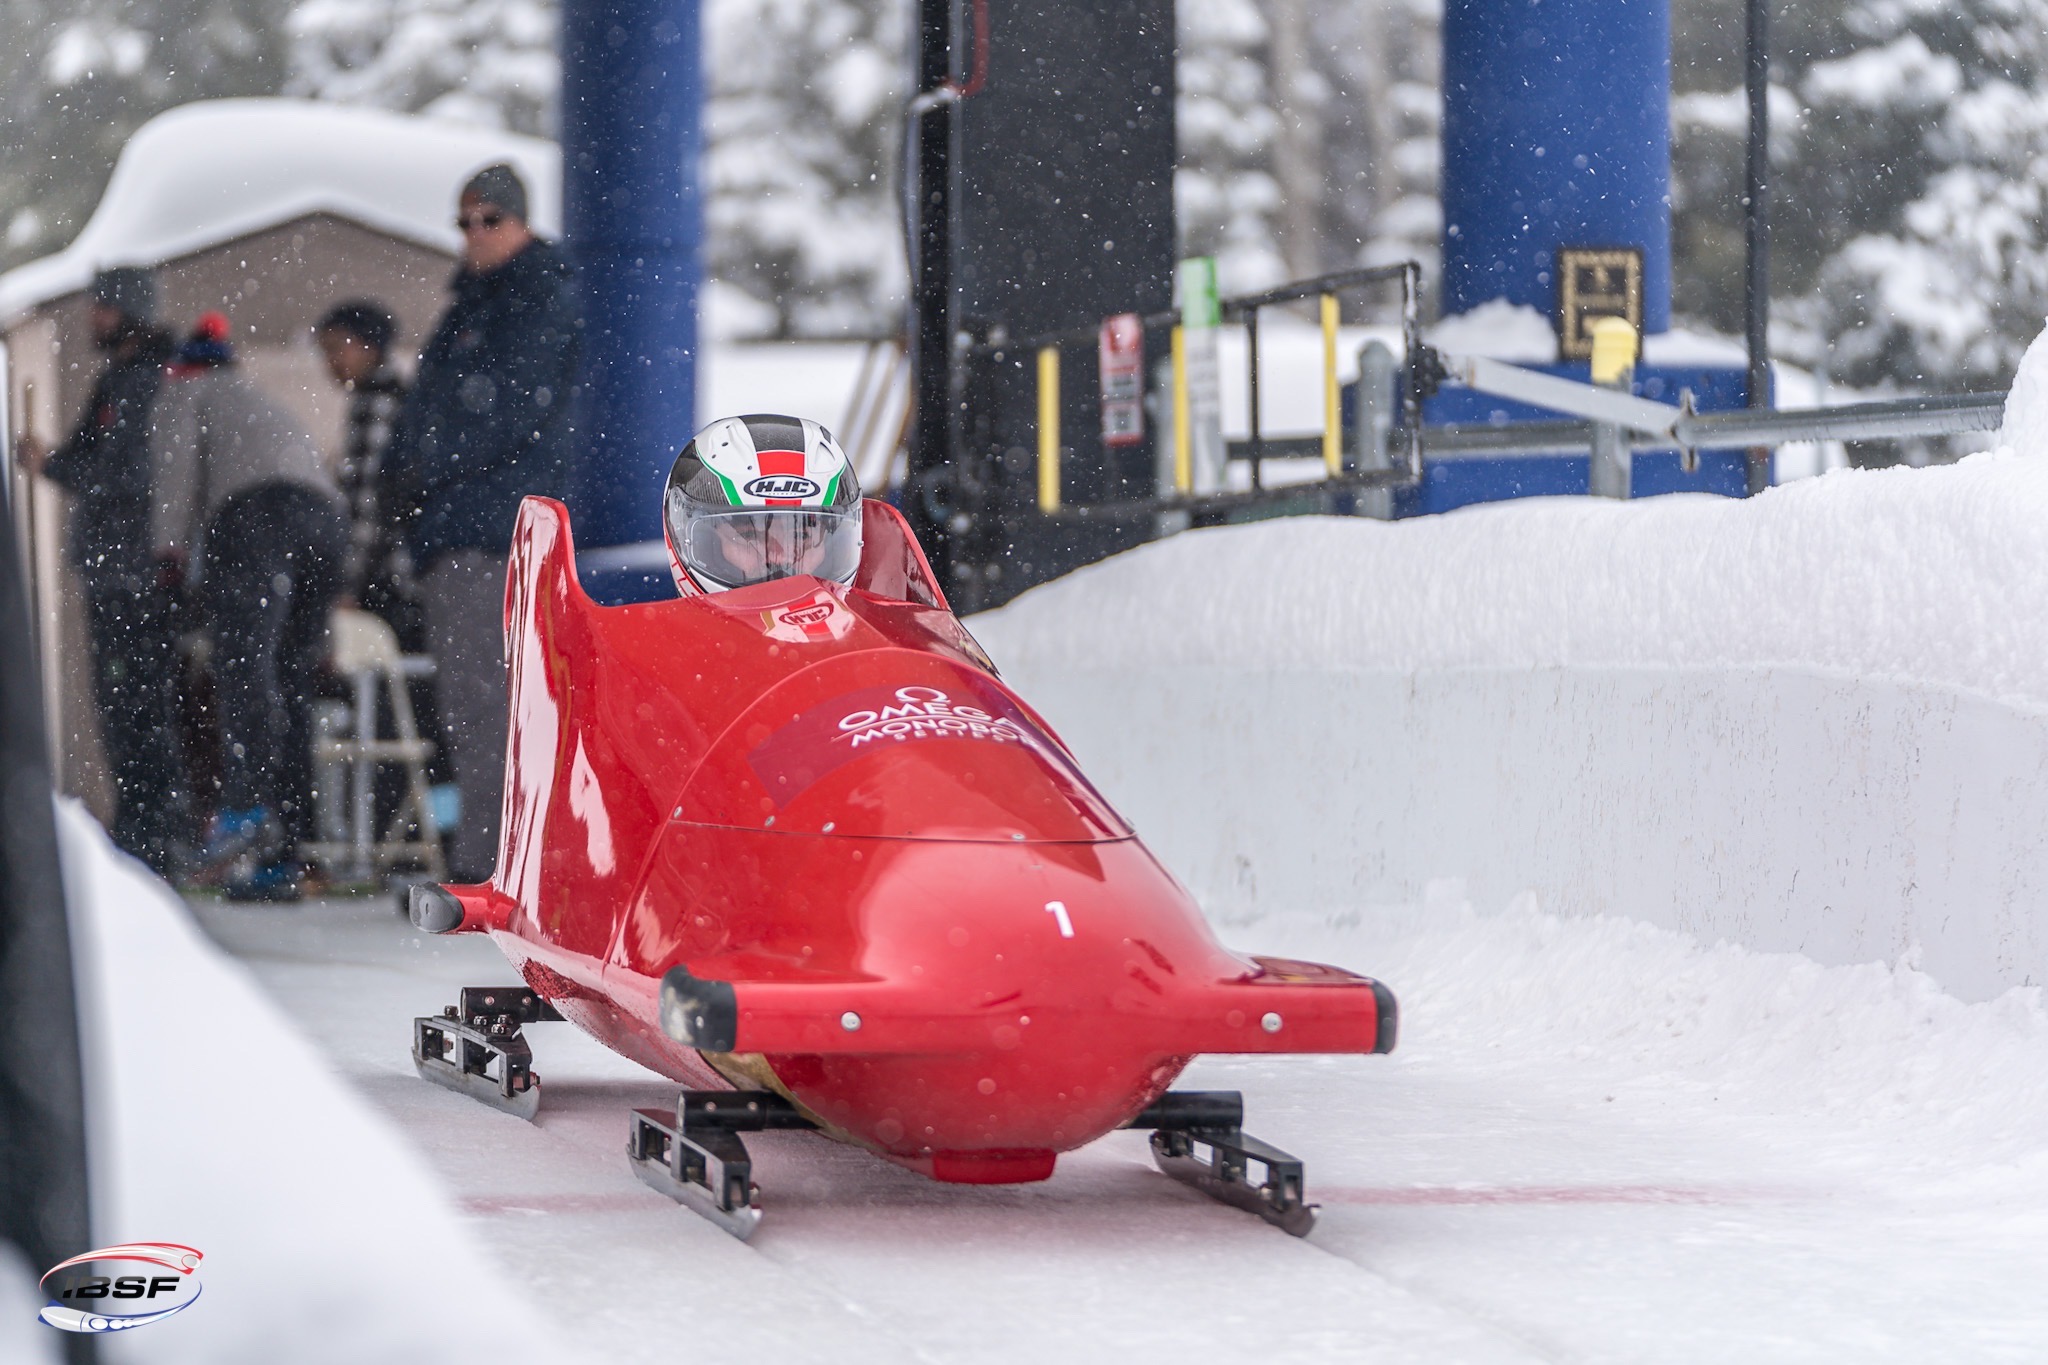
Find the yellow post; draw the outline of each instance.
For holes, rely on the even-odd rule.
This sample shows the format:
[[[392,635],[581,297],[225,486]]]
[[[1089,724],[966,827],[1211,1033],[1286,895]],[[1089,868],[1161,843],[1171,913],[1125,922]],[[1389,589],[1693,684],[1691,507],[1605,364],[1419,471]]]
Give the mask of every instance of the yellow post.
[[[1047,513],[1057,512],[1061,505],[1060,432],[1060,359],[1057,345],[1042,347],[1038,353],[1038,500],[1040,511]]]
[[[1342,437],[1337,363],[1338,347],[1339,304],[1336,295],[1327,293],[1320,296],[1320,310],[1323,341],[1324,383],[1324,414],[1323,455],[1328,475],[1333,477],[1342,474]]]
[[[1176,324],[1171,331],[1172,392],[1174,476],[1176,490],[1184,496],[1193,492],[1189,393],[1188,388],[1184,327]]]

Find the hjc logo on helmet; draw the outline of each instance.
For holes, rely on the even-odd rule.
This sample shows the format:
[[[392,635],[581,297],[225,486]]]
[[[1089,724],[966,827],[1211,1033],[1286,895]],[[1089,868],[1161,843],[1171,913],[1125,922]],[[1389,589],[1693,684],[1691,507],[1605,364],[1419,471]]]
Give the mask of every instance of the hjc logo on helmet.
[[[198,1299],[202,1288],[195,1272],[203,1256],[198,1250],[181,1244],[135,1243],[99,1249],[66,1259],[43,1275],[40,1286],[50,1299],[37,1316],[46,1324],[70,1332],[103,1333],[130,1329],[179,1313]]]
[[[755,478],[744,485],[743,491],[747,496],[774,499],[808,498],[817,496],[821,491],[820,486],[811,479],[798,475],[770,475]]]

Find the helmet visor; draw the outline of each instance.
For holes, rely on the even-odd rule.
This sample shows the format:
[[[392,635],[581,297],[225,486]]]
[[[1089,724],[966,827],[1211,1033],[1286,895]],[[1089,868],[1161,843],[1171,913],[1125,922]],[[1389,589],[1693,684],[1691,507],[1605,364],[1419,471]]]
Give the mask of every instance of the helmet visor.
[[[687,568],[701,581],[730,589],[788,576],[807,575],[843,583],[852,581],[862,552],[860,519],[843,511],[812,508],[764,509],[707,509],[679,496],[670,500],[671,532]]]

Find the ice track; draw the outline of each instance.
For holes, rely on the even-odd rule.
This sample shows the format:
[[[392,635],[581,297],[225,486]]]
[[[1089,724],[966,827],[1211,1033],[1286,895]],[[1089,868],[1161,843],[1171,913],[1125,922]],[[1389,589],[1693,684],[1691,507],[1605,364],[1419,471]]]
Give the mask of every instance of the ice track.
[[[1620,920],[1555,921],[1527,903],[1478,917],[1450,891],[1424,906],[1268,921],[1225,933],[1235,945],[1320,956],[1385,977],[1404,1001],[1402,1047],[1392,1058],[1203,1059],[1182,1084],[1245,1091],[1250,1130],[1303,1156],[1322,1222],[1305,1243],[1184,1189],[1152,1169],[1141,1135],[1121,1134],[1066,1157],[1048,1184],[997,1189],[941,1186],[806,1134],[752,1137],[768,1220],[744,1245],[637,1183],[623,1155],[627,1109],[671,1103],[675,1089],[559,1023],[529,1029],[545,1099],[531,1126],[416,1079],[407,1054],[410,1017],[439,1009],[459,986],[512,979],[490,942],[418,936],[385,901],[331,901],[284,909],[198,905],[207,928],[293,1010],[341,1071],[426,1153],[511,1286],[599,1359],[979,1362],[1179,1360],[1436,1362],[2040,1360],[2048,1325],[2048,1024],[2033,993],[1965,1007],[1910,970],[1818,967],[1804,959],[1713,948]]]

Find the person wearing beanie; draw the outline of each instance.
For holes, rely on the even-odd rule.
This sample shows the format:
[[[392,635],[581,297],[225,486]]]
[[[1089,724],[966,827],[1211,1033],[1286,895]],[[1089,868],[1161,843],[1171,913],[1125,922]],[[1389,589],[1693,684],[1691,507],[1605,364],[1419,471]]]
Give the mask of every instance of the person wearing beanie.
[[[348,537],[340,496],[313,439],[236,367],[230,323],[221,313],[201,317],[170,363],[149,436],[158,485],[149,532],[167,589],[195,591],[208,619],[221,745],[219,801],[195,870],[200,877],[221,877],[231,899],[290,899],[298,894],[302,870],[292,845],[311,834],[310,713],[331,605],[339,588]]]
[[[460,795],[461,815],[450,852],[451,871],[457,881],[482,881],[490,875],[496,855],[508,708],[502,650],[502,613],[507,558],[520,500],[527,495],[564,495],[572,436],[570,417],[581,349],[572,273],[561,252],[529,229],[527,189],[511,166],[499,164],[477,171],[459,191],[456,220],[463,237],[462,263],[450,285],[454,297],[427,344],[393,433],[385,467],[417,488],[420,508],[407,537],[421,583],[429,638],[436,659],[442,723]]]
[[[154,325],[156,283],[149,269],[117,267],[99,271],[88,289],[89,323],[94,342],[107,356],[107,367],[96,381],[76,428],[53,453],[24,441],[23,459],[73,495],[67,552],[83,583],[96,708],[117,805],[112,834],[117,844],[160,871],[169,871],[188,832],[181,825],[185,799],[175,723],[177,661],[172,606],[156,585],[148,553],[148,523],[152,488],[148,441],[151,415],[172,349],[170,337]]]

